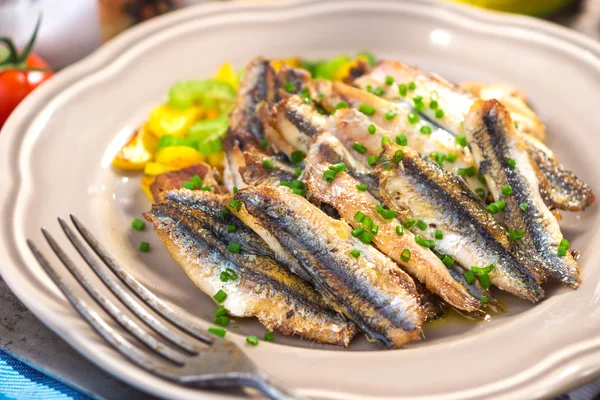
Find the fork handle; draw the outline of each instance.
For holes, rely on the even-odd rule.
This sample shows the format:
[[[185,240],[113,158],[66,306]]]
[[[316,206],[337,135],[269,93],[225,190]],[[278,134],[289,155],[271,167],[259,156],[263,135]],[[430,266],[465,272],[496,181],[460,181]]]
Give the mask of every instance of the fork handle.
[[[256,375],[253,387],[258,390],[271,400],[306,400],[306,398],[298,395],[287,389],[285,387],[282,383],[273,378],[266,375],[267,374],[260,373]]]

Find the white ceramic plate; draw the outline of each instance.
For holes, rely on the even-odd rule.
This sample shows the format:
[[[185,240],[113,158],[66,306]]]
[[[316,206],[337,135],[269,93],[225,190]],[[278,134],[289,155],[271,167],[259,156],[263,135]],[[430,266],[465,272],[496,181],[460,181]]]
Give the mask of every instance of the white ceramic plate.
[[[11,117],[0,135],[0,219],[0,272],[17,296],[46,324],[98,365],[132,384],[157,395],[172,398],[190,398],[193,392],[149,375],[111,350],[77,315],[34,260],[24,243],[28,237],[43,245],[39,228],[44,225],[61,237],[55,218],[73,213],[88,224],[135,276],[161,297],[188,312],[208,327],[213,306],[166,254],[151,232],[132,232],[128,224],[150,205],[138,188],[138,177],[120,175],[110,168],[110,159],[176,79],[209,77],[223,60],[230,60],[239,67],[256,55],[322,57],[368,49],[381,57],[401,59],[455,80],[469,79],[512,83],[528,93],[549,129],[549,143],[563,160],[596,190],[600,190],[600,118],[600,45],[556,26],[526,18],[496,14],[427,1],[343,0],[315,1],[250,5],[215,4],[189,8],[132,29],[83,61],[63,71],[28,98]],[[599,217],[597,205],[581,215],[569,215],[562,224],[566,236],[581,250],[582,285],[579,290],[559,289],[535,308],[516,302],[509,304],[508,313],[481,324],[455,324],[426,327],[427,340],[400,351],[350,351],[374,349],[359,339],[347,352],[279,336],[276,343],[262,343],[254,349],[243,346],[245,334],[264,332],[252,321],[230,331],[227,336],[241,345],[258,365],[304,395],[329,399],[406,399],[537,398],[560,392],[593,378],[600,370],[600,266],[598,260]],[[134,249],[142,239],[152,241],[153,252],[141,255]],[[202,397],[214,399],[232,396],[210,392]]]

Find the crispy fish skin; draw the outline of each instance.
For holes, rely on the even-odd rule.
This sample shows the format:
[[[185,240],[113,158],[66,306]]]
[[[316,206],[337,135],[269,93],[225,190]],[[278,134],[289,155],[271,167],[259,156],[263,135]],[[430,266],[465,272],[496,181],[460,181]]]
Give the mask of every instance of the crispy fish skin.
[[[517,243],[528,255],[536,256],[540,266],[549,279],[577,288],[580,283],[578,266],[569,251],[562,257],[557,254],[558,247],[563,237],[556,219],[544,202],[540,194],[536,165],[530,160],[525,143],[515,129],[508,112],[498,101],[492,100],[485,101],[479,100],[473,106],[465,122],[466,131],[481,172],[485,175],[495,200],[503,199],[506,204],[505,211],[505,224],[515,231],[522,228],[523,236]],[[510,186],[512,194],[506,196],[503,192],[503,186]],[[507,163],[508,158],[517,161],[514,169]],[[520,204],[526,204],[528,208],[523,212],[520,208]]]
[[[378,233],[374,237],[373,242],[378,249],[400,265],[408,273],[426,286],[428,290],[438,295],[444,300],[454,307],[469,312],[477,312],[482,306],[482,302],[470,295],[468,291],[449,274],[448,269],[432,251],[417,244],[413,234],[407,229],[402,236],[397,234],[396,229],[401,223],[396,218],[389,220],[382,218],[375,210],[378,201],[367,193],[357,190],[356,186],[358,182],[344,172],[337,174],[333,183],[323,180],[323,174],[331,164],[321,163],[319,164],[307,164],[304,175],[308,186],[313,196],[322,202],[327,203],[336,208],[344,220],[355,229],[363,225],[354,219],[354,215],[359,211],[370,217],[379,227]],[[412,252],[409,261],[403,261],[400,255],[405,248]]]
[[[227,231],[227,224],[233,220],[225,220],[182,205],[175,200],[180,197],[196,202],[199,208],[207,209],[218,203],[222,209],[224,202],[204,192],[196,194],[185,190],[168,193],[168,202],[153,205],[152,209],[145,216],[149,222],[153,223],[156,231],[174,259],[179,263],[193,282],[205,293],[212,296],[219,290],[225,291],[228,295],[222,305],[226,307],[230,315],[236,317],[256,317],[269,330],[277,330],[287,335],[297,335],[323,343],[347,346],[356,332],[356,326],[326,306],[322,299],[311,286],[282,267],[271,258],[245,251],[246,246],[261,240],[252,231],[246,230],[223,236]],[[228,267],[237,273],[239,279],[221,282],[218,275]],[[238,254],[227,251],[227,239],[242,244],[242,252]],[[234,225],[244,227],[241,222],[235,218]]]
[[[290,181],[296,178],[294,174],[294,168],[289,164],[281,160],[276,156],[268,156],[254,148],[244,151],[244,165],[239,168],[242,178],[246,184],[251,186],[266,185],[278,185],[283,181]]]
[[[505,231],[487,210],[483,202],[467,188],[464,180],[450,173],[428,158],[409,148],[392,145],[385,148],[375,172],[379,174],[381,195],[386,205],[390,208],[399,211],[402,219],[411,218],[424,221],[428,226],[424,231],[413,227],[413,231],[428,240],[433,240],[435,229],[443,231],[443,239],[434,241],[436,251],[452,256],[459,264],[468,269],[473,266],[484,267],[494,263],[495,267],[489,275],[492,284],[505,291],[533,302],[539,301],[545,294],[530,271],[530,267],[524,258],[513,254],[514,251]],[[393,161],[396,150],[403,150],[403,157],[399,162]]]
[[[420,112],[440,127],[456,135],[465,134],[465,119],[472,105],[477,99],[473,94],[435,75],[427,74],[418,69],[407,66],[399,62],[389,61],[382,61],[366,75],[354,81],[357,86],[364,88],[368,85],[379,85],[385,89],[384,97],[410,104],[416,96],[421,96],[425,105],[430,104],[434,93],[438,104],[436,109],[427,106]],[[549,198],[548,202],[558,209],[574,211],[584,210],[590,203],[594,201],[594,197],[587,185],[576,177],[574,173],[566,169],[555,159],[551,162],[543,153],[539,146],[528,146],[527,150],[530,156],[535,162],[539,162],[537,166],[547,177],[548,186],[543,194]],[[545,137],[545,130],[541,132],[543,126],[536,116],[537,121],[532,119],[533,112],[527,107],[528,113],[521,107],[517,113],[516,109],[512,114],[514,120],[523,121],[523,125],[518,125],[518,133],[524,137],[527,133],[537,137]],[[406,96],[401,96],[398,91],[398,84],[409,84],[409,82],[415,82],[415,89],[407,91]],[[395,81],[393,85],[385,85],[385,80],[388,75],[393,77]],[[444,113],[443,118],[437,118],[435,112],[441,109]]]
[[[153,197],[156,201],[160,201],[166,192],[173,189],[180,188],[182,184],[197,175],[203,180],[205,186],[210,187],[213,192],[217,193],[226,192],[226,188],[221,186],[221,179],[217,170],[205,163],[198,163],[182,169],[180,170],[172,171],[157,175],[150,187]]]
[[[277,252],[281,249],[298,259],[310,277],[311,281],[336,309],[358,324],[370,337],[379,341],[390,348],[397,348],[408,342],[419,340],[422,336],[421,326],[425,317],[413,280],[388,258],[370,246],[351,236],[351,228],[345,222],[332,219],[302,197],[293,194],[286,187],[262,187],[241,190],[233,197],[245,204],[236,215],[262,237]],[[349,253],[354,249],[359,250],[361,254],[357,259]]]

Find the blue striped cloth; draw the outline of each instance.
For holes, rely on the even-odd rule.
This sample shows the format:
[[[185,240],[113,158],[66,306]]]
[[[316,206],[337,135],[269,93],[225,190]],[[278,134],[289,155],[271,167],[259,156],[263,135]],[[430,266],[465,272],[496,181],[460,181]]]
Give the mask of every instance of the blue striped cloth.
[[[0,350],[0,400],[33,400],[88,400],[88,397],[69,387],[37,371]]]

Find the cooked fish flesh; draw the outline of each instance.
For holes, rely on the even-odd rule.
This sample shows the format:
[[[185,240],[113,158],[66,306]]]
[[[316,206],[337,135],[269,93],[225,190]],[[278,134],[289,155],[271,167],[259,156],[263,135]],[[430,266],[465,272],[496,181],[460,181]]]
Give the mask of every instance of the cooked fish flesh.
[[[381,198],[390,209],[398,211],[400,217],[405,223],[409,218],[420,223],[411,222],[414,234],[430,242],[422,242],[433,246],[434,250],[450,256],[466,269],[482,268],[494,264],[494,269],[488,273],[491,283],[503,290],[525,299],[535,302],[543,298],[544,292],[537,282],[525,258],[516,256],[506,232],[487,210],[483,202],[469,190],[462,179],[443,169],[428,157],[421,155],[411,148],[392,145],[387,145],[375,171],[379,174]],[[435,234],[439,229],[444,237],[436,239]]]
[[[492,100],[485,101],[479,100],[473,106],[465,122],[465,129],[471,144],[472,150],[481,172],[485,176],[495,201],[501,200],[505,202],[505,223],[520,247],[533,257],[537,254],[536,261],[549,279],[577,288],[580,282],[577,264],[568,250],[561,257],[558,253],[561,242],[564,238],[556,219],[541,198],[538,179],[540,175],[536,173],[536,165],[531,160],[526,150],[526,145],[516,130],[508,112],[498,101]]]
[[[188,276],[202,291],[212,297],[221,289],[228,295],[222,304],[232,317],[256,317],[269,330],[276,330],[288,335],[297,335],[319,342],[347,346],[356,332],[356,326],[325,305],[320,295],[308,284],[281,266],[270,257],[271,251],[259,237],[232,215],[227,220],[221,214],[228,198],[205,192],[193,192],[186,189],[168,192],[165,203],[155,204],[145,216],[154,226],[156,231],[174,259],[182,266]],[[229,268],[238,278],[223,283],[218,276]],[[226,250],[229,243],[241,243],[241,251],[237,253]],[[231,234],[228,229],[229,224],[238,230]]]
[[[164,193],[173,189],[181,188],[184,183],[196,175],[202,179],[204,187],[209,187],[213,193],[226,193],[227,189],[221,185],[221,180],[219,172],[206,163],[198,163],[180,170],[172,171],[157,175],[150,187],[151,192],[155,201],[161,201]]]
[[[258,151],[256,148],[250,148],[244,152],[244,165],[239,168],[242,178],[246,184],[251,186],[266,185],[278,185],[284,181],[290,181],[297,178],[294,167],[277,156],[270,156]]]
[[[424,320],[424,310],[420,305],[414,282],[389,259],[372,247],[352,236],[350,226],[344,222],[329,217],[303,197],[293,194],[287,187],[260,187],[242,189],[233,198],[243,204],[238,210],[232,209],[242,221],[260,235],[276,253],[285,251],[298,260],[310,277],[311,281],[336,309],[358,324],[365,333],[389,347],[399,347],[408,342],[418,340],[422,337],[421,326]],[[356,252],[358,257],[351,255]]]
[[[409,67],[399,62],[382,61],[367,74],[356,80],[355,84],[363,89],[371,85],[381,87],[384,92],[383,96],[415,107],[417,103],[421,104],[419,112],[439,126],[456,135],[465,135],[464,121],[472,105],[477,98],[470,93],[454,85],[435,75],[429,75],[418,69]],[[588,186],[577,178],[575,174],[561,166],[560,169],[555,168],[558,161],[552,166],[547,163],[543,154],[538,153],[543,150],[530,145],[527,149],[532,160],[540,161],[538,168],[551,177],[548,181],[558,183],[551,186],[553,190],[545,193],[550,199],[549,203],[557,208],[569,210],[584,210],[594,199]],[[394,77],[393,85],[385,85],[386,76]],[[588,190],[591,195],[581,196],[578,190]],[[565,185],[561,184],[566,178],[573,183]],[[526,135],[519,126],[518,135]],[[401,91],[398,85],[404,85],[407,89]],[[519,115],[515,115],[517,119],[523,119]],[[541,132],[535,135],[542,136]]]
[[[378,227],[378,232],[374,235],[373,242],[377,248],[401,266],[403,270],[424,284],[428,290],[436,294],[448,303],[454,307],[469,312],[478,311],[482,306],[480,299],[472,297],[463,286],[453,278],[448,269],[436,255],[429,249],[416,244],[414,235],[409,231],[401,231],[402,235],[398,235],[397,228],[401,227],[401,222],[394,217],[387,219],[378,214],[375,207],[379,202],[366,191],[361,191],[357,189],[358,182],[345,172],[338,173],[333,181],[323,180],[324,172],[328,170],[331,165],[326,163],[313,164],[307,163],[304,174],[306,182],[312,195],[321,202],[329,204],[336,208],[343,219],[355,229],[363,229],[362,221],[357,221],[354,217],[359,211],[372,220]],[[411,256],[403,258],[401,254],[407,250]]]

